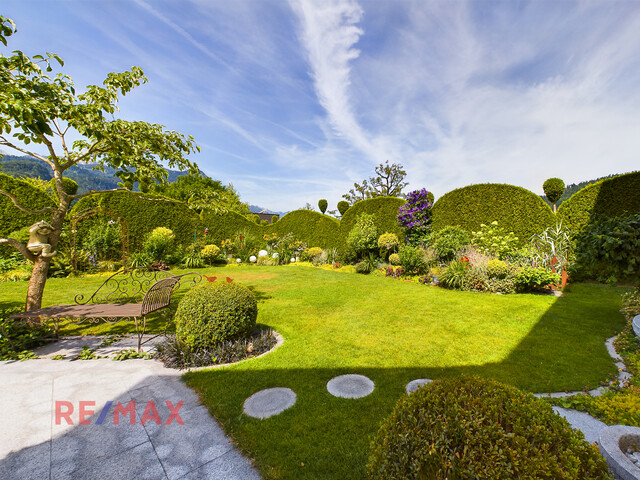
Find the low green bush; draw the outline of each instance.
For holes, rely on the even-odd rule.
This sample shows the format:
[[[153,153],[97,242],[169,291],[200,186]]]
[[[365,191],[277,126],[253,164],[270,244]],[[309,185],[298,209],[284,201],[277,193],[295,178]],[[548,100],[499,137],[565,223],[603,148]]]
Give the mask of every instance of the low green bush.
[[[147,236],[143,245],[145,253],[151,258],[156,261],[163,261],[170,254],[174,244],[175,236],[170,228],[163,227],[157,227],[151,232]]]
[[[560,274],[552,272],[542,267],[528,267],[526,266],[519,269],[516,278],[515,283],[516,291],[522,293],[534,291],[534,290],[560,284],[561,279]]]
[[[357,219],[354,226],[349,233],[346,240],[347,247],[354,251],[358,257],[363,257],[375,249],[377,245],[378,232],[374,220],[374,216],[363,212]]]
[[[502,279],[506,278],[510,271],[509,267],[504,261],[496,259],[492,259],[487,262],[486,267],[487,274],[489,278]]]
[[[201,255],[204,260],[210,265],[212,264],[215,259],[219,256],[220,252],[220,248],[215,245],[205,245],[201,251]]]
[[[240,338],[249,334],[255,326],[258,311],[256,298],[249,289],[241,285],[234,283],[215,282],[198,285],[185,294],[178,306],[175,317],[177,338],[194,350],[211,348],[224,341]]]
[[[468,262],[457,260],[452,260],[444,270],[439,278],[439,284],[444,287],[454,289],[463,289],[465,285],[467,275],[471,267]]]
[[[410,245],[402,245],[399,250],[398,256],[399,258],[399,263],[402,267],[404,272],[409,275],[414,274],[419,274],[424,273],[429,266],[426,260],[424,253],[421,248]]]
[[[461,480],[482,479],[545,478],[559,480],[611,479],[606,462],[595,447],[584,440],[581,433],[572,429],[567,421],[555,414],[550,405],[513,387],[491,380],[469,376],[435,381],[400,399],[391,415],[385,420],[372,444],[367,469],[369,479],[456,479]]]
[[[470,244],[470,238],[467,232],[462,227],[450,225],[452,226],[446,226],[435,234],[435,239],[433,243],[433,248],[438,259],[443,262],[450,262],[466,247]]]
[[[401,260],[400,255],[396,253],[392,253],[389,257],[389,263],[392,265],[396,266],[401,264]]]
[[[494,221],[489,224],[481,224],[479,230],[472,233],[472,243],[478,248],[481,253],[503,259],[515,253],[518,248],[518,238],[511,232],[499,225],[497,221]]]

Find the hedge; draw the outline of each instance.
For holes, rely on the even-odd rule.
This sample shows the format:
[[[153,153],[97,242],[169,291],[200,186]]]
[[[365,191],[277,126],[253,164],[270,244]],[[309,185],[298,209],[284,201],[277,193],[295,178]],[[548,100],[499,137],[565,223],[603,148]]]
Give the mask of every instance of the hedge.
[[[23,181],[7,175],[0,173],[0,189],[12,193],[21,205],[32,210],[38,210],[48,206],[56,206],[52,199],[44,192]],[[51,213],[32,215],[25,213],[17,208],[8,197],[0,194],[0,237],[4,238],[11,233],[24,227],[27,227],[38,221],[43,220],[50,221]]]
[[[634,172],[603,180],[587,186],[574,194],[568,200],[564,201],[558,209],[558,214],[562,220],[563,224],[575,232],[579,232],[589,223],[591,218],[595,216],[607,216],[612,217],[617,216],[630,215],[640,212],[640,171]]]
[[[125,219],[128,225],[129,237],[129,252],[135,252],[140,250],[147,234],[157,227],[166,227],[172,230],[176,239],[176,243],[188,244],[193,241],[196,230],[199,226],[199,216],[184,203],[175,201],[168,201],[148,194],[120,192],[101,193],[82,198],[72,209],[70,218],[85,210],[100,207],[110,210]],[[91,218],[78,223],[78,230],[85,230],[92,222]],[[81,237],[81,231],[77,234]]]
[[[201,221],[202,229],[208,228],[209,232],[207,242],[219,245],[223,240],[231,238],[240,231],[247,230],[253,234],[260,237],[265,233],[264,227],[255,223],[252,218],[251,220],[235,212],[230,212],[222,215],[209,212],[205,212]]]
[[[265,233],[277,233],[279,237],[291,232],[296,239],[307,243],[307,247],[336,248],[339,246],[338,241],[338,237],[340,230],[340,222],[336,219],[330,216],[314,211],[304,209],[290,212],[285,215],[274,224],[269,225],[265,227]]]
[[[488,224],[494,221],[516,235],[520,244],[526,243],[533,234],[538,234],[546,228],[555,225],[556,217],[550,208],[539,196],[524,188],[505,184],[477,184],[454,190],[444,195],[434,204],[433,213],[432,230],[436,232],[448,225],[458,225],[470,232],[479,230],[481,224]]]
[[[399,208],[405,204],[405,200],[397,197],[374,197],[374,198],[363,200],[356,203],[346,211],[340,223],[339,249],[345,246],[346,238],[355,224],[357,218],[361,213],[373,214],[375,217],[375,223],[378,230],[378,235],[388,232],[396,234],[400,240],[405,239],[405,231],[399,224],[397,218]]]

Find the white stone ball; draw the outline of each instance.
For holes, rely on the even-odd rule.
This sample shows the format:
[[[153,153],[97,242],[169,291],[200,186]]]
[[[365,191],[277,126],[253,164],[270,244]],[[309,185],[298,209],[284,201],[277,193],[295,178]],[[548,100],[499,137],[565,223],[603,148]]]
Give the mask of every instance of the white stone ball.
[[[276,253],[273,253],[272,258],[274,258],[274,259],[279,257],[279,255],[276,251]]]
[[[241,263],[241,259],[239,258],[237,258],[236,262],[239,263]]]
[[[257,257],[253,255],[251,256],[250,256],[249,260],[251,263],[255,263],[257,259]]]
[[[291,258],[290,261],[291,263],[295,263],[296,259],[295,258]]]
[[[260,250],[258,253],[258,257],[263,257],[268,255],[268,252],[265,250]]]

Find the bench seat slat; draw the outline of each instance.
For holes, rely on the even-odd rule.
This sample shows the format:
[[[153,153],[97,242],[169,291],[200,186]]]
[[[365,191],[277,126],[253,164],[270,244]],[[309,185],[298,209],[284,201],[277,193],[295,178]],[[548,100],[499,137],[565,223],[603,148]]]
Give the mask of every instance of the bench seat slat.
[[[75,318],[130,318],[142,316],[142,304],[126,304],[101,304],[79,305],[58,305],[52,306],[12,315],[12,318],[27,319],[62,318],[66,317]]]

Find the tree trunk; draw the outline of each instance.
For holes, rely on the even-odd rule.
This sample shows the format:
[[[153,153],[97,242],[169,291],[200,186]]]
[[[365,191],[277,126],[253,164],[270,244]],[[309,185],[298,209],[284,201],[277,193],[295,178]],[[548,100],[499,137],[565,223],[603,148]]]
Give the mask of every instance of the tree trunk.
[[[51,257],[46,257],[38,256],[34,264],[29,283],[26,302],[26,311],[37,309],[41,308],[42,299]]]

